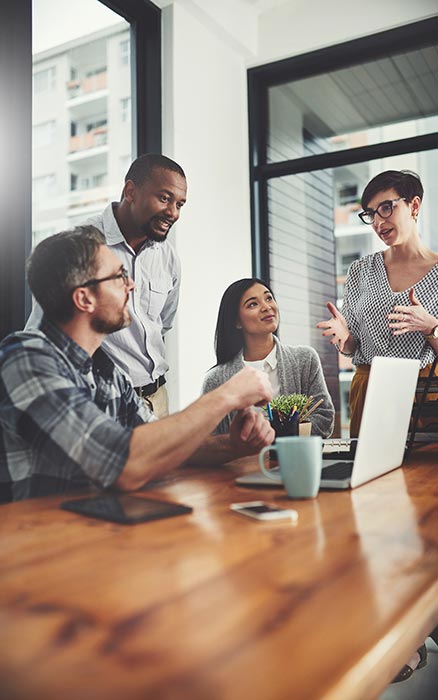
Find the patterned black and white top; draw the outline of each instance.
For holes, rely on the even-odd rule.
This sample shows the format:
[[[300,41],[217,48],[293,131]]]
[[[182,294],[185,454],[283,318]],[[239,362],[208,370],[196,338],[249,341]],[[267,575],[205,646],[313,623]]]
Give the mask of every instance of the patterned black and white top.
[[[387,314],[392,312],[396,305],[410,306],[409,289],[395,293],[391,288],[387,275],[382,251],[361,258],[361,259],[352,263],[348,271],[341,312],[344,316],[351,333],[356,340],[357,345],[352,357],[354,365],[370,364],[374,356],[398,357],[420,359],[422,368],[434,361],[435,352],[420,331],[394,336],[388,325]],[[421,280],[414,285],[417,298],[429,313],[438,319],[438,263]]]

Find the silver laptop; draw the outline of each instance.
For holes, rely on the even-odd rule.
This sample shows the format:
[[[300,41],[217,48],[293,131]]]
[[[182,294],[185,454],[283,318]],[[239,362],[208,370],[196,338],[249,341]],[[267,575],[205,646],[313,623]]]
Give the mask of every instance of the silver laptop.
[[[372,362],[362,419],[354,460],[324,460],[321,478],[321,489],[345,489],[357,487],[401,465],[403,460],[409,424],[420,365],[419,360],[383,357],[375,357]],[[236,483],[243,485],[273,485],[273,481],[259,472],[237,478]]]

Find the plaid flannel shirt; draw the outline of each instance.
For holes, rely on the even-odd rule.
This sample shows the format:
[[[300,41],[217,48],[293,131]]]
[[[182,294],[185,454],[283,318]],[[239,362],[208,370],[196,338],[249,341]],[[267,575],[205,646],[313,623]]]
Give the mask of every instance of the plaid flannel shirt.
[[[120,371],[100,347],[92,357],[58,328],[43,318],[39,329],[15,333],[7,337],[0,345],[0,500],[13,500],[63,491],[92,483],[103,488],[111,486],[123,470],[128,457],[132,428],[155,418],[136,394],[127,375]]]

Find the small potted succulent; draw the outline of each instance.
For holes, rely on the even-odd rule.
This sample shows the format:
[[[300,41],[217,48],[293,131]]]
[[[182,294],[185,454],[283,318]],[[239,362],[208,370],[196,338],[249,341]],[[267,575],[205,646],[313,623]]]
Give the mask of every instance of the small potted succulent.
[[[274,398],[266,407],[266,411],[272,426],[274,429],[277,437],[281,437],[293,435],[310,435],[311,429],[311,424],[308,418],[315,408],[321,404],[322,400],[315,403],[313,396],[308,397],[307,395],[294,393],[289,395],[280,395]]]

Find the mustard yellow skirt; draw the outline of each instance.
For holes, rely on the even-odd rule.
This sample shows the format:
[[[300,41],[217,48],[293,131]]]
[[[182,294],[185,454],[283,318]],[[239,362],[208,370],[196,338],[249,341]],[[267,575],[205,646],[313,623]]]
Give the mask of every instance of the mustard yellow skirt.
[[[357,438],[359,431],[363,410],[368,382],[370,369],[370,365],[359,365],[356,370],[351,383],[350,392],[350,437]],[[436,422],[431,419],[422,420],[420,419],[418,423],[418,429],[423,430],[430,428],[436,429]],[[419,377],[428,377],[431,367],[431,363],[420,370]],[[438,394],[428,394],[427,401],[438,400]],[[434,376],[438,376],[438,364],[435,369]]]

